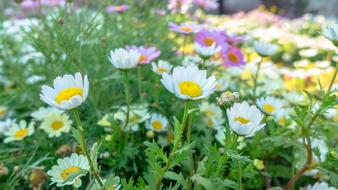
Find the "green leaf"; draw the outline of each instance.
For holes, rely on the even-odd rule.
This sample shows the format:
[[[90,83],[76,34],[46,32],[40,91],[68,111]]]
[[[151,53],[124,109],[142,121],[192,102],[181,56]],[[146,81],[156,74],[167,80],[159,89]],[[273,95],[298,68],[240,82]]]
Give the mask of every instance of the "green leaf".
[[[98,171],[97,156],[98,158],[99,149],[101,145],[101,143],[94,143],[91,149],[90,153],[91,159],[92,159],[95,170]]]
[[[175,181],[183,187],[183,189],[188,189],[188,182],[185,178],[181,173],[178,174],[174,172],[168,171],[164,173],[166,174],[163,176],[167,179]]]
[[[77,129],[73,127],[71,127],[71,131],[73,135],[73,136],[80,145],[82,149],[83,145],[81,139],[81,134],[79,130],[80,129]]]

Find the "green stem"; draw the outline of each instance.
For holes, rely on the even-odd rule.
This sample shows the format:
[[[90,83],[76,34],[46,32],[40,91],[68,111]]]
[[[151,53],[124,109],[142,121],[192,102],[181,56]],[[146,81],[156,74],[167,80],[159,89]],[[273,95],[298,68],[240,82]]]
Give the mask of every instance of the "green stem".
[[[172,151],[170,153],[164,168],[164,173],[169,170],[170,165],[172,158],[173,160],[174,153],[175,153],[178,146],[180,142],[180,139],[178,139],[174,145]],[[185,128],[187,117],[188,117],[189,103],[187,100],[185,103],[185,106],[182,121],[181,120],[182,126],[180,127]],[[164,177],[162,175],[157,181],[156,186],[156,190],[160,190],[161,184],[162,181]],[[174,137],[176,138],[180,138],[181,136],[181,135],[178,137]]]
[[[128,75],[128,71],[126,69],[125,74],[125,92],[127,108],[126,113],[125,123],[123,129],[123,131],[127,127],[129,122],[130,108],[130,87]]]
[[[238,167],[238,184],[239,190],[242,190],[242,172],[241,163],[238,159],[237,161]]]
[[[254,82],[253,93],[253,100],[256,101],[256,95],[257,85],[259,73],[261,65],[263,61],[263,57],[261,57],[261,59],[258,63],[256,71],[254,78]]]
[[[190,170],[189,171],[189,178],[188,189],[191,190],[192,190],[193,187],[192,178],[194,170],[194,162],[193,153],[194,152],[190,151],[189,160],[189,166]],[[190,144],[191,140],[191,129],[192,119],[192,115],[189,115],[189,113],[187,114],[188,116],[188,120],[187,118],[188,122],[186,128],[187,128],[186,137],[186,143],[189,144]],[[187,111],[190,108],[186,108]],[[189,102],[186,103],[189,104]]]
[[[140,64],[137,68],[138,83],[138,91],[140,99],[143,100],[142,89],[142,75],[141,66]]]
[[[83,126],[77,109],[76,108],[73,110],[73,114],[75,118],[78,128],[78,129],[80,133],[80,138],[81,142],[79,142],[81,146],[82,150],[87,158],[87,159],[89,163],[91,172],[94,176],[96,180],[100,186],[101,187],[103,187],[103,184],[99,175],[99,172],[95,170],[95,168],[92,160],[88,151],[88,147],[87,147],[85,139]]]

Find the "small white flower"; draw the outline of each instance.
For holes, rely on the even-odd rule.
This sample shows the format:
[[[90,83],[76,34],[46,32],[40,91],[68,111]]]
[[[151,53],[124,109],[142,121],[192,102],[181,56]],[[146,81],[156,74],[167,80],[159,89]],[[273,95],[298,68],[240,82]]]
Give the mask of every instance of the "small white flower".
[[[318,182],[313,185],[314,186],[309,185],[306,189],[307,190],[338,190],[334,187],[329,187],[329,185],[325,182]]]
[[[53,107],[40,107],[40,108],[32,113],[31,116],[35,119],[39,121],[45,120],[43,119],[47,117],[51,114],[57,113],[61,113],[63,112]]]
[[[254,135],[254,133],[262,129],[265,125],[266,124],[260,124],[263,118],[263,114],[260,111],[255,105],[251,105],[251,106],[246,102],[245,101],[241,103],[235,103],[231,108],[227,110],[227,114],[229,121],[230,128],[236,133],[239,135],[241,135],[246,137],[250,137]]]
[[[8,119],[10,118],[6,119],[5,121],[0,121],[0,135],[4,133],[6,131],[15,123],[15,119]]]
[[[262,56],[269,56],[273,55],[277,50],[278,48],[279,47],[273,44],[268,43],[261,41],[255,41],[254,44],[255,51]]]
[[[54,165],[47,173],[51,177],[51,181],[56,184],[56,186],[60,187],[66,185],[73,185],[77,188],[81,186],[82,182],[80,178],[82,175],[77,176],[74,180],[64,183],[64,182],[71,174],[80,170],[80,169],[85,170],[89,170],[90,166],[88,161],[86,157],[82,155],[79,155],[74,153],[69,157],[67,157],[62,159],[58,159],[57,162],[58,165]]]
[[[167,118],[162,115],[154,113],[151,116],[150,120],[147,121],[146,125],[146,129],[158,132],[166,131],[166,130],[168,126],[168,122]]]
[[[212,127],[215,129],[221,128],[224,126],[222,126],[224,122],[225,121],[223,117],[222,110],[217,106],[213,103],[204,102],[198,107],[200,108],[200,112],[204,114],[206,116],[204,117],[203,118],[204,123],[205,122],[208,127]]]
[[[128,124],[126,128],[127,129],[122,129],[125,131],[138,131],[139,129],[139,124],[144,122],[145,121],[150,118],[147,107],[144,105],[132,105],[134,106],[130,106],[130,112]],[[127,108],[126,106],[122,106],[119,111],[114,114],[114,119],[122,122],[122,126],[124,126],[126,121],[126,116]]]
[[[215,76],[211,76],[207,78],[207,70],[199,70],[198,67],[193,66],[187,67],[183,67],[179,66],[174,68],[172,75],[170,75],[167,73],[163,73],[161,81],[167,90],[174,94],[179,98],[185,100],[189,99],[194,100],[201,99],[207,97],[212,94],[215,90],[216,82]]]
[[[322,35],[329,40],[331,40],[337,47],[338,41],[338,25],[336,24],[332,24],[331,26],[327,26],[322,29],[323,30]]]
[[[67,133],[70,131],[71,126],[73,122],[70,120],[68,115],[59,113],[55,112],[57,113],[50,114],[46,117],[45,118],[41,124],[40,127],[42,129],[47,133],[48,133],[48,137],[58,137],[60,136],[62,132]]]
[[[40,99],[49,105],[58,109],[63,110],[69,110],[77,107],[83,103],[86,99],[88,95],[89,87],[89,82],[86,74],[83,79],[81,73],[75,73],[75,75],[64,75],[63,77],[57,76],[53,83],[53,87],[48,86],[43,84],[40,95]]]
[[[113,51],[110,52],[110,56],[108,58],[111,63],[115,68],[120,69],[129,69],[137,67],[141,54],[136,50],[130,50],[128,51],[122,48],[118,48]]]
[[[267,114],[270,115],[275,115],[283,109],[284,102],[282,100],[272,97],[269,96],[264,98],[263,97],[257,100],[257,104],[259,108]]]
[[[195,43],[194,48],[195,52],[200,55],[203,59],[207,59],[213,56],[218,53],[221,49],[221,47],[220,46],[216,46],[215,42],[213,45],[209,46],[203,46],[198,43]]]
[[[12,124],[12,126],[3,134],[7,137],[4,140],[5,144],[6,143],[13,141],[19,141],[23,139],[28,136],[32,135],[34,132],[34,122],[32,122],[27,125],[27,123],[25,120],[21,120],[18,125],[17,123]]]
[[[162,75],[164,72],[168,72],[166,73],[170,72],[170,71],[172,67],[169,62],[161,60],[159,60],[157,64],[153,63],[152,64],[152,71],[158,74],[158,75]]]

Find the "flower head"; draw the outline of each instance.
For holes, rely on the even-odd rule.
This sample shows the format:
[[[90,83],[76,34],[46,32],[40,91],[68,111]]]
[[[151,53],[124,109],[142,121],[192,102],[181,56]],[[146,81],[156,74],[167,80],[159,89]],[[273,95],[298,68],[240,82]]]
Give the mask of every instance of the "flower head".
[[[7,118],[9,119],[3,120],[5,121],[0,121],[0,135],[2,134],[10,128],[15,122],[15,120],[13,119]]]
[[[201,29],[202,31],[203,26],[194,24],[192,23],[183,23],[179,25],[177,25],[174,23],[169,23],[169,27],[171,31],[179,33],[186,35],[187,35],[199,32]]]
[[[215,30],[200,30],[194,37],[194,41],[203,46],[211,46],[214,44],[217,46],[219,46],[225,43],[225,39],[224,35],[220,32]]]
[[[120,12],[120,13],[123,12],[127,11],[129,8],[129,6],[125,5],[121,5],[113,6],[115,5],[111,5],[106,7],[106,11],[107,13]]]
[[[225,66],[240,66],[245,64],[244,59],[244,57],[240,49],[234,46],[228,46],[228,47],[223,49],[222,52],[222,58]]]
[[[70,110],[77,107],[83,103],[86,99],[88,95],[89,87],[89,82],[87,77],[85,74],[84,79],[80,73],[75,73],[74,76],[67,74],[61,77],[61,76],[56,77],[53,83],[53,87],[45,85],[42,86],[40,95],[40,99],[49,105],[58,109],[63,110]]]
[[[169,0],[168,4],[167,6],[170,11],[174,12],[178,11],[182,11],[184,12],[188,10],[190,6],[191,2],[191,0]]]
[[[322,35],[329,40],[333,42],[332,43],[336,46],[338,46],[338,26],[337,24],[333,24],[330,26],[325,27],[321,30],[323,30]]]
[[[171,66],[169,62],[161,60],[160,59],[156,65],[156,63],[152,63],[152,71],[158,74],[158,75],[162,75],[165,72],[169,73],[173,66],[172,65]]]
[[[325,182],[318,182],[313,185],[312,186],[310,185],[305,189],[307,190],[338,190],[334,187],[329,187],[329,185]]]
[[[264,112],[269,115],[275,115],[283,109],[284,102],[282,100],[272,97],[268,96],[268,97],[258,99],[257,102],[258,107]]]
[[[57,113],[53,113],[55,114],[50,114],[46,117],[45,118],[41,124],[40,128],[44,130],[48,135],[50,137],[57,137],[61,136],[61,133],[68,133],[70,130],[71,126],[73,122],[72,122],[67,114]]]
[[[206,117],[203,117],[203,120],[206,125],[215,129],[219,129],[224,127],[222,126],[224,122],[225,121],[223,117],[222,110],[217,106],[213,103],[204,102],[199,106],[200,112]]]
[[[161,81],[167,90],[176,95],[178,98],[186,100],[188,99],[195,100],[207,97],[215,91],[216,81],[215,77],[211,76],[207,79],[207,70],[200,70],[195,66],[183,67],[179,66],[174,68],[171,76],[167,73],[163,73]]]
[[[214,44],[211,46],[203,46],[197,43],[195,43],[194,48],[195,52],[199,54],[203,59],[207,59],[213,56],[218,53],[221,49],[221,47]]]
[[[154,113],[153,113],[150,118],[151,119],[147,121],[146,125],[146,129],[158,132],[161,132],[166,130],[168,126],[168,122],[167,118],[162,115]]]
[[[82,183],[80,177],[84,175],[84,174],[78,176],[73,180],[72,180],[65,182],[70,175],[81,170],[89,170],[89,163],[86,157],[82,155],[79,155],[74,153],[69,157],[67,157],[62,159],[58,159],[57,161],[58,165],[55,165],[46,173],[50,176],[53,183],[56,183],[56,186],[60,187],[66,185],[73,185],[78,188],[79,187],[80,187]]]
[[[231,108],[227,110],[227,114],[229,121],[230,128],[236,133],[239,135],[246,136],[244,137],[249,137],[253,136],[256,132],[262,129],[265,125],[266,124],[260,124],[263,118],[263,116],[259,109],[254,105],[250,105],[245,101],[241,103],[235,103]]]
[[[108,57],[109,61],[112,63],[115,68],[122,69],[129,69],[137,67],[138,63],[140,59],[141,54],[136,50],[127,50],[120,48],[110,52],[110,57]]]
[[[255,41],[254,44],[255,51],[260,55],[263,56],[270,56],[274,54],[278,50],[278,46],[273,44],[268,43],[261,41]]]
[[[44,120],[44,118],[48,117],[50,114],[61,113],[63,112],[53,107],[40,107],[40,108],[32,113],[31,116],[32,117],[37,120],[40,121]]]
[[[21,120],[18,124],[16,123],[12,124],[12,126],[3,134],[7,137],[4,140],[5,144],[6,143],[13,141],[19,141],[33,134],[34,132],[34,122],[27,124],[27,122],[23,120]]]
[[[193,0],[193,2],[197,4],[197,6],[207,11],[214,10],[218,8],[218,4],[217,0]]]
[[[140,53],[139,62],[139,64],[147,64],[151,62],[155,59],[160,56],[161,51],[157,50],[156,47],[152,47],[138,46],[140,47],[134,46],[127,46],[126,50],[135,50]]]

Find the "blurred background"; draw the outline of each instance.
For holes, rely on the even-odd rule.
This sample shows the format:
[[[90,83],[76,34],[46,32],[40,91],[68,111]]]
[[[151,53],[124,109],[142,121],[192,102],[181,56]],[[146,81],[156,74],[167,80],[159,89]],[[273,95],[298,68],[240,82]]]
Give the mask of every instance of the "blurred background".
[[[307,13],[315,14],[319,14],[327,17],[338,18],[338,12],[337,10],[338,6],[338,0],[209,0],[212,1],[217,1],[218,9],[214,10],[210,10],[209,12],[215,14],[231,14],[242,11],[249,11],[257,8],[258,7],[261,9],[265,9],[276,14],[290,18],[296,18],[301,16]],[[65,0],[0,0],[0,11],[6,15],[11,15],[16,10],[20,7],[26,11],[34,6],[34,4],[39,3],[43,4],[47,2],[51,5],[55,5],[62,4]],[[67,0],[74,2],[78,4],[91,2],[89,0]],[[150,0],[157,4],[160,3],[168,3],[164,0]],[[106,3],[124,3],[124,1],[111,0]],[[175,0],[178,2],[187,2],[187,0]],[[148,1],[146,0],[134,0],[137,1]]]

